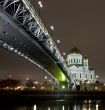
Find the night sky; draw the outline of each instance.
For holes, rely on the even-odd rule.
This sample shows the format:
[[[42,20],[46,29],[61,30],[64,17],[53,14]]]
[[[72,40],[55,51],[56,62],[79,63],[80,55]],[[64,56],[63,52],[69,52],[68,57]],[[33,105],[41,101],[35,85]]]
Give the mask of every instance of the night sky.
[[[96,74],[98,74],[101,81],[104,81],[105,77],[105,50],[104,46],[105,42],[105,1],[103,0],[42,0],[44,7],[40,11],[40,16],[42,19],[45,25],[49,31],[50,33],[50,25],[54,25],[55,29],[52,34],[52,38],[53,38],[55,42],[59,39],[61,42],[60,44],[56,44],[62,53],[65,52],[67,56],[69,50],[75,46],[80,49],[84,56],[86,56],[89,58],[89,62],[90,68],[92,68],[96,70]],[[45,74],[44,72],[40,70],[35,66],[21,58],[14,54],[8,52],[2,49],[0,49],[0,76],[1,78],[8,77],[9,74],[12,74],[13,77],[23,79],[27,77],[38,79],[42,78]],[[31,0],[35,7],[36,5],[36,10],[38,10],[37,0]],[[36,74],[40,73],[41,78]]]

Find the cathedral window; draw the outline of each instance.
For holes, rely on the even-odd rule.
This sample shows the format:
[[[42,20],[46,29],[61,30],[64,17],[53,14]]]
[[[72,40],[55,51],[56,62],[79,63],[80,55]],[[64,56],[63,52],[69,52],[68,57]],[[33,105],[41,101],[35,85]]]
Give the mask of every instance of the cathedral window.
[[[74,62],[75,64],[75,60],[74,58]]]
[[[85,64],[86,66],[86,61]]]
[[[68,60],[69,65],[70,64],[70,60]]]
[[[78,64],[78,60],[77,58],[77,62]]]
[[[92,76],[91,74],[91,78],[92,80]]]
[[[80,74],[80,79],[81,77],[81,72]]]
[[[86,77],[87,79],[87,75],[86,73]]]
[[[71,62],[72,64],[72,60],[71,58]]]

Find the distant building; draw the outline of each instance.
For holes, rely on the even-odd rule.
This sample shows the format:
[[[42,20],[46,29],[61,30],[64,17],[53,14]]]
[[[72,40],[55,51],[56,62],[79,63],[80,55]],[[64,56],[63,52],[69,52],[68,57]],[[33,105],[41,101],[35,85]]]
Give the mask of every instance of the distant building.
[[[94,83],[95,81],[95,72],[92,68],[91,70],[88,63],[88,58],[83,56],[80,51],[80,50],[75,47],[72,49],[71,49],[67,57],[68,72],[68,74],[72,82],[72,84],[76,86],[81,84],[84,83]]]

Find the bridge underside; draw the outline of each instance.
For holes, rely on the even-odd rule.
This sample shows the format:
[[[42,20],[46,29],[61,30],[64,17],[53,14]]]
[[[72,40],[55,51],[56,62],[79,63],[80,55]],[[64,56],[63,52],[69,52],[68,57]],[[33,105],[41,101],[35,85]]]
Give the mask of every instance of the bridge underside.
[[[13,19],[8,14],[4,12],[0,12],[0,46],[4,48],[9,50],[10,51],[15,53],[20,56],[25,58],[33,63],[38,64],[40,68],[40,65],[44,68],[51,73],[51,75],[55,77],[59,82],[67,84],[67,80],[66,77],[62,71],[58,66],[56,63],[48,54],[34,39],[29,33],[28,30],[26,33],[26,30],[20,26],[19,27],[18,23],[15,23]]]

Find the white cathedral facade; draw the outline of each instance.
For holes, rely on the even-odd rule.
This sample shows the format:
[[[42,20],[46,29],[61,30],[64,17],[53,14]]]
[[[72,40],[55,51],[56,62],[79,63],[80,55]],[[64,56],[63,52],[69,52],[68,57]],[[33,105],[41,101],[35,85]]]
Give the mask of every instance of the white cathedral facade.
[[[89,68],[88,60],[89,59],[85,57],[81,54],[80,50],[75,47],[69,52],[69,53],[67,57],[68,72],[68,74],[72,82],[72,84],[77,85],[79,85],[83,83],[94,83],[95,81],[95,71],[94,70]]]

